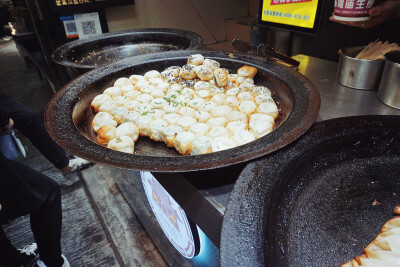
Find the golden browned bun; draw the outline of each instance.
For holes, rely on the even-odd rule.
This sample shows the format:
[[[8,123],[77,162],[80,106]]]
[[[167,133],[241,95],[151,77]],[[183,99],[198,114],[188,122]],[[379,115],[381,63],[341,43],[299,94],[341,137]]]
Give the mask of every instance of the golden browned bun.
[[[181,126],[175,125],[169,125],[163,129],[162,136],[162,140],[166,143],[167,147],[174,147],[174,142],[176,137],[178,133],[183,132],[184,132],[184,130]]]
[[[117,136],[116,128],[113,126],[107,125],[99,128],[97,132],[97,140],[98,144],[103,145],[109,144],[108,143],[109,141],[113,139]]]
[[[244,66],[240,68],[239,68],[237,72],[238,75],[242,77],[250,78],[254,78],[257,72],[257,69],[253,67],[248,66]]]
[[[194,133],[185,131],[184,131],[177,134],[175,139],[174,142],[174,146],[175,148],[180,154],[185,155],[189,155],[192,146],[192,142],[195,137],[196,137]]]
[[[227,85],[229,80],[228,77],[228,72],[223,69],[219,68],[214,70],[214,81],[217,86],[222,87],[226,86]]]

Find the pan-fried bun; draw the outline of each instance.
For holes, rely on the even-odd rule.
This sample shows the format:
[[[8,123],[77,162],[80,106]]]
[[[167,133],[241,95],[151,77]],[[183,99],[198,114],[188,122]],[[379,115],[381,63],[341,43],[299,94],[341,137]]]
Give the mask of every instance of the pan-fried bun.
[[[212,152],[211,147],[213,138],[206,136],[198,136],[193,139],[190,154],[193,155],[197,155],[204,154]]]
[[[120,136],[110,140],[107,146],[108,148],[122,152],[129,153],[133,154],[134,150],[134,142],[131,137],[125,136]]]
[[[100,112],[96,114],[92,122],[92,127],[95,132],[97,132],[99,128],[100,128],[103,126],[108,125],[116,127],[117,126],[117,122],[115,121],[113,116],[106,112]]]
[[[223,69],[219,68],[214,70],[214,81],[217,86],[222,87],[226,86],[227,85],[229,80],[228,77],[228,73]]]
[[[117,123],[118,125],[122,123],[122,121],[124,113],[128,112],[129,111],[128,108],[124,107],[116,107],[110,111],[110,114],[113,115],[114,119]]]
[[[149,132],[148,134],[150,138],[151,139],[155,141],[162,141],[162,133],[164,129],[168,126],[168,124],[165,120],[161,119],[157,119],[153,121],[152,121],[149,126]]]
[[[184,130],[181,126],[175,125],[170,125],[166,127],[165,127],[162,132],[162,140],[166,143],[167,147],[174,147],[174,142],[176,137],[179,133],[184,131]]]
[[[238,130],[237,132],[236,130],[232,138],[237,144],[238,145],[242,145],[251,142],[255,140],[255,138],[253,134],[247,130]]]
[[[120,78],[119,78],[114,82],[114,86],[117,87],[121,87],[125,85],[130,85],[132,84],[128,78],[122,77]]]
[[[159,72],[155,70],[153,70],[146,72],[144,75],[144,77],[148,80],[150,80],[152,78],[161,78],[161,76],[160,72]]]
[[[221,136],[213,139],[212,144],[212,152],[216,152],[232,148],[236,147],[236,144],[234,140],[228,137],[222,136]]]
[[[213,118],[210,118],[207,122],[207,123],[211,128],[219,126],[224,127],[225,127],[225,126],[228,122],[227,118],[225,117],[217,117]]]
[[[249,122],[249,130],[256,138],[260,138],[266,135],[272,131],[273,130],[273,126],[271,122],[260,120],[253,120]]]
[[[233,135],[236,131],[241,130],[247,130],[248,128],[248,124],[241,121],[232,121],[227,124],[226,127],[232,134]]]
[[[200,65],[195,68],[195,72],[198,78],[203,81],[208,81],[212,79],[213,79],[213,73],[212,69],[208,66],[204,65]]]
[[[192,145],[192,143],[193,139],[197,136],[191,132],[184,131],[179,133],[178,133],[174,141],[174,146],[179,153],[183,155],[187,155],[191,153],[190,152]]]
[[[96,113],[98,112],[99,108],[103,103],[107,101],[111,101],[112,99],[110,95],[106,94],[101,94],[99,95],[98,95],[93,99],[91,103],[91,107],[93,108]]]
[[[123,123],[116,128],[116,136],[130,136],[135,143],[138,139],[139,135],[139,130],[137,126],[132,122],[126,122],[124,123]]]
[[[193,54],[195,55],[191,55],[188,57],[187,64],[197,65],[196,66],[203,64],[204,60],[204,56],[203,56],[200,54]]]
[[[187,64],[183,66],[182,67],[180,71],[180,75],[181,75],[183,79],[187,80],[191,80],[195,78],[196,76],[195,69],[196,65],[192,64]]]
[[[278,109],[275,103],[266,102],[259,104],[259,105],[257,109],[258,114],[259,113],[263,113],[271,116],[275,119],[277,118],[278,114]]]
[[[254,78],[257,72],[257,69],[253,67],[248,66],[244,66],[240,68],[239,68],[237,72],[238,75],[242,77],[250,78]]]
[[[206,135],[210,137],[215,138],[221,136],[229,137],[232,134],[224,127],[220,126],[216,126],[216,127],[211,128]]]
[[[210,67],[213,71],[219,68],[220,68],[220,63],[214,60],[210,59],[204,59],[203,64],[204,65],[206,65]]]
[[[149,132],[149,127],[151,122],[154,120],[152,116],[150,115],[144,115],[140,117],[135,121],[135,123],[137,126],[138,127],[140,136],[148,136]]]
[[[209,131],[210,127],[208,124],[204,123],[198,123],[191,125],[188,131],[189,131],[193,133],[197,136],[207,135],[205,134]]]
[[[101,104],[98,110],[100,112],[110,112],[110,111],[118,106],[116,102],[112,100],[108,101],[106,101]]]
[[[98,144],[103,145],[109,144],[108,143],[108,142],[116,137],[117,137],[117,132],[115,127],[114,126],[106,125],[101,127],[100,127],[97,132],[97,140]]]
[[[114,98],[116,96],[122,96],[122,89],[119,87],[110,87],[108,88],[103,91],[104,94],[108,94],[111,98]]]

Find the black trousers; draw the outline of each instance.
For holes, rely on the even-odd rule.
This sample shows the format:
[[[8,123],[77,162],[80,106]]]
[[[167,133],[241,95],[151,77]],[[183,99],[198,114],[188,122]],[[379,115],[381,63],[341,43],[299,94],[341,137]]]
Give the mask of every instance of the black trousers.
[[[3,207],[0,211],[0,225],[10,220],[20,216],[30,214],[30,219],[31,227],[35,240],[38,245],[38,251],[42,259],[48,267],[59,267],[63,265],[63,260],[61,256],[61,247],[60,243],[61,235],[62,214],[61,205],[61,193],[58,184],[46,176],[18,162],[6,159],[2,153],[0,153],[0,203]],[[6,236],[1,226],[0,227],[0,266],[7,267],[21,266],[19,252],[12,245]]]
[[[14,122],[14,127],[20,131],[26,136],[27,136],[36,148],[55,166],[60,169],[68,165],[69,160],[66,156],[65,152],[49,135],[40,116],[36,112],[25,106],[17,102],[6,94],[0,91],[0,106],[6,107],[10,112],[10,118],[12,118]]]

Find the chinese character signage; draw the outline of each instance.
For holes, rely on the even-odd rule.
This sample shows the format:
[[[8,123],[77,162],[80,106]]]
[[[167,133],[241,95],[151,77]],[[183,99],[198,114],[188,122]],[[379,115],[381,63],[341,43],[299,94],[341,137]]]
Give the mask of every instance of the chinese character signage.
[[[359,21],[368,19],[369,15],[368,14],[369,9],[372,7],[375,1],[373,0],[335,0],[334,4],[334,18],[340,20]],[[359,17],[359,19],[355,18]]]
[[[315,25],[317,15],[318,1],[320,0],[265,0],[262,2],[261,19],[262,22],[270,22],[274,23],[287,25],[304,28],[313,29]],[[341,0],[334,0],[337,1],[343,1]]]

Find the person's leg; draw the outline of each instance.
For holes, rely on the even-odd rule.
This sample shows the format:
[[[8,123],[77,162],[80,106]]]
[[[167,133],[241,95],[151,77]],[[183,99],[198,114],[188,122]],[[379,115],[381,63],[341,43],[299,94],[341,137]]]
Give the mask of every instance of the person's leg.
[[[66,166],[68,166],[69,161],[64,150],[51,138],[46,130],[42,120],[38,114],[29,108],[17,102],[9,96],[0,91],[0,105],[9,109],[10,115],[14,122],[14,127],[19,130],[30,139],[32,143],[44,156],[58,168],[61,169]]]
[[[20,266],[26,263],[30,259],[27,255],[23,255],[20,253],[18,251],[11,243],[4,232],[4,231],[1,225],[0,226],[0,266],[7,267],[11,267]]]
[[[28,214],[31,214],[31,225],[33,234],[38,245],[38,251],[44,258],[43,260],[51,266],[62,267],[61,247],[60,243],[62,218],[61,217],[61,197],[59,185],[48,177],[16,161],[6,159],[2,153],[0,153],[0,168],[3,174],[0,177],[0,203],[2,207],[0,213],[0,224],[14,218]]]
[[[40,209],[30,214],[31,226],[35,239],[38,245],[38,248],[41,260],[45,263],[47,267],[61,267],[64,261],[61,255],[61,246],[60,242],[61,236],[61,224],[62,220],[61,201],[61,194],[59,186],[54,184],[54,189],[51,193],[46,201]]]

